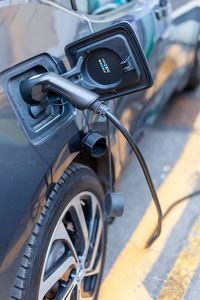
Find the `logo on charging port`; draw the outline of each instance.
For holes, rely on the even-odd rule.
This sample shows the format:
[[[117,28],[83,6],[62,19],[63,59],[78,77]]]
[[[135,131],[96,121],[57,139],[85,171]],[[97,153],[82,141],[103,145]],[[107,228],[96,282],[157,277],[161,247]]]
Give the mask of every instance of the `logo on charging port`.
[[[101,59],[98,59],[99,64],[101,68],[104,73],[110,73],[110,69],[104,58],[99,58]]]

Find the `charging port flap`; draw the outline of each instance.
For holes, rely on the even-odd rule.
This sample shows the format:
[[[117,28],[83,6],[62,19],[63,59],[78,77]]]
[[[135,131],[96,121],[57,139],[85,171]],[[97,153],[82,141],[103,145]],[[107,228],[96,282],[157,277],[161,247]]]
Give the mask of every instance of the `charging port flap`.
[[[150,87],[153,83],[150,69],[147,61],[138,39],[131,25],[126,21],[90,35],[66,46],[65,48],[65,52],[72,69],[63,76],[73,81],[85,88],[92,90],[100,95],[102,100],[108,100],[112,98],[135,92]]]

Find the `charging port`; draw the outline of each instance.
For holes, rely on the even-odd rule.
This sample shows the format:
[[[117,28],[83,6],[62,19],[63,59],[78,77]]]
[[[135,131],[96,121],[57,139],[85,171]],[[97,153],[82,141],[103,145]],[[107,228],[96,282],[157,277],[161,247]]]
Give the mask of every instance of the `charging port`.
[[[65,100],[55,95],[51,95],[52,100],[50,104],[48,101],[34,105],[26,103],[23,99],[20,92],[20,83],[25,79],[42,73],[53,72],[58,74],[64,70],[61,70],[59,65],[53,58],[46,54],[39,55],[41,56],[33,58],[18,65],[7,71],[2,74],[3,87],[12,105],[20,123],[29,139],[34,144],[42,143],[43,142],[59,130],[61,126],[63,126],[67,123],[71,122],[75,115],[75,109]]]

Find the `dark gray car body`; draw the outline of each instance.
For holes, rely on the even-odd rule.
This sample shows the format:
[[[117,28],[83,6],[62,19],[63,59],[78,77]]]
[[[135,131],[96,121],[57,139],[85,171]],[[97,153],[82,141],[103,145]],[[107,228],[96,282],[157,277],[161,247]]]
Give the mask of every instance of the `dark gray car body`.
[[[82,37],[121,21],[127,21],[131,23],[137,34],[149,62],[155,83],[152,88],[146,91],[114,100],[109,102],[110,109],[119,117],[126,127],[135,135],[136,139],[141,135],[145,123],[150,123],[158,114],[160,110],[174,91],[183,89],[188,82],[195,53],[199,32],[200,5],[198,1],[179,1],[171,0],[166,7],[161,8],[158,0],[143,1],[135,0],[105,14],[97,16],[88,15],[57,5],[53,2],[45,0],[45,1],[0,1],[0,34],[1,38],[0,57],[0,291],[0,299],[5,300],[10,298],[11,292],[26,244],[35,223],[53,186],[61,176],[63,172],[74,159],[83,160],[79,153],[76,140],[78,131],[85,129],[85,119],[82,113],[69,106],[67,117],[60,121],[54,120],[52,132],[50,124],[46,136],[38,134],[37,139],[32,138],[27,132],[23,118],[19,114],[15,102],[11,101],[7,92],[7,86],[10,74],[23,63],[28,60],[45,53],[63,60],[67,68],[64,51],[66,45]],[[129,157],[129,149],[121,136],[113,131],[112,140],[112,150],[116,185]],[[92,127],[105,134],[106,124],[104,119],[97,119],[88,111],[87,118]],[[97,172],[102,182],[106,182],[105,161],[91,160],[91,167]],[[85,163],[90,165],[90,161]]]

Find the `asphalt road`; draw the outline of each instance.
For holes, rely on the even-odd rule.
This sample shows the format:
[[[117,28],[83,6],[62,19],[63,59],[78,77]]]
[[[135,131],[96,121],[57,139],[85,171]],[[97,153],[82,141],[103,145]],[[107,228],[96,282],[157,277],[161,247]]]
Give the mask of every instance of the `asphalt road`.
[[[145,300],[156,299],[177,300],[181,299],[192,300],[200,299],[200,195],[195,197],[176,206],[163,221],[163,230],[160,238],[149,249],[145,249],[145,244],[155,227],[157,218],[155,209],[151,202],[151,196],[148,190],[143,174],[137,161],[133,159],[125,173],[120,187],[125,199],[125,210],[124,215],[109,226],[107,255],[104,274],[104,279],[99,296],[100,300],[118,299],[123,300]],[[193,92],[183,93],[173,97],[162,115],[148,131],[140,144],[140,148],[146,160],[160,199],[163,212],[177,199],[200,189],[200,87]]]

